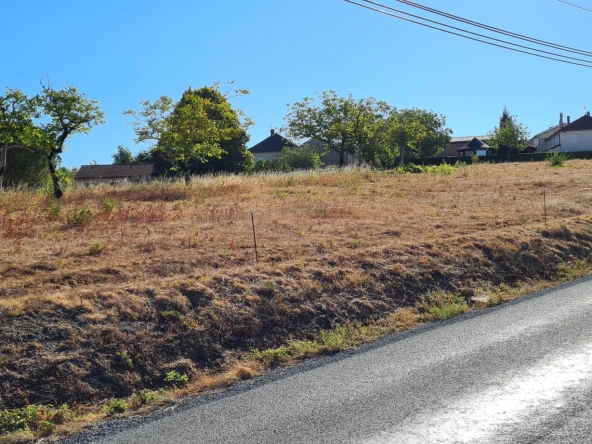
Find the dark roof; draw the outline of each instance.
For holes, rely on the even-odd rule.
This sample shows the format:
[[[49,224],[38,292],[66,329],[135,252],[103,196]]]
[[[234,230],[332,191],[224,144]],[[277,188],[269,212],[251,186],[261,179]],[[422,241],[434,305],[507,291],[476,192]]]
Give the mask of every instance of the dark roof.
[[[485,149],[489,148],[489,144],[488,146],[484,141],[474,138],[472,140],[459,150],[460,151],[469,151],[474,150]]]
[[[546,140],[550,139],[557,134],[561,132],[567,132],[587,130],[592,130],[592,116],[587,114],[567,125],[550,135]]]
[[[90,179],[145,179],[151,176],[153,169],[153,164],[126,164],[122,165],[82,165],[76,175],[75,179],[79,180]]]
[[[284,147],[288,147],[292,148],[296,146],[295,144],[284,137],[277,133],[274,133],[267,138],[250,148],[249,151],[253,153],[258,153],[281,152]]]
[[[461,137],[459,138],[452,138],[449,147],[444,151],[437,156],[440,157],[456,157],[459,155],[459,151],[466,150],[471,150],[485,148],[490,148],[486,143],[486,139],[479,137]]]

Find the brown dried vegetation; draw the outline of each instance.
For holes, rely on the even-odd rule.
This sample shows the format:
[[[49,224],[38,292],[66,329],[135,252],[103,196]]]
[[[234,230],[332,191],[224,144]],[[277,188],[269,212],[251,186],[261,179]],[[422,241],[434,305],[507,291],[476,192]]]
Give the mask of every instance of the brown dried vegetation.
[[[592,161],[570,161],[564,168],[552,168],[542,163],[469,166],[457,169],[450,175],[404,175],[366,170],[197,179],[189,184],[162,183],[69,190],[59,204],[37,192],[0,193],[0,408],[21,407],[30,404],[90,404],[164,386],[165,375],[172,370],[215,385],[216,371],[232,367],[235,381],[253,376],[257,370],[237,360],[241,353],[278,347],[290,340],[316,340],[319,331],[355,321],[380,324],[399,309],[416,306],[429,292],[446,291],[469,299],[496,288],[556,279],[558,266],[577,260],[588,260],[592,249],[592,188],[587,188],[592,174]],[[250,211],[255,210],[260,263],[255,262]],[[544,224],[542,188],[547,187],[548,227]],[[403,316],[396,321],[404,327],[413,324]]]

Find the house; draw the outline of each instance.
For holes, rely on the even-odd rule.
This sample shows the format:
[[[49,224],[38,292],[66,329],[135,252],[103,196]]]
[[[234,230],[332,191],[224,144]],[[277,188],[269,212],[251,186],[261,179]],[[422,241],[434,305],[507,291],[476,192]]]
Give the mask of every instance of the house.
[[[475,156],[484,156],[492,154],[491,147],[487,144],[488,136],[470,136],[468,137],[455,137],[451,138],[449,147],[437,156],[440,158],[450,157]]]
[[[255,161],[262,160],[270,160],[276,158],[285,147],[292,148],[298,146],[276,132],[272,128],[270,136],[253,146],[249,150],[253,155]]]
[[[301,145],[310,147],[315,148],[320,157],[321,160],[325,166],[340,166],[340,155],[337,151],[333,150],[327,151],[325,143],[317,139],[311,139]],[[353,154],[346,152],[344,158],[344,165],[355,165],[355,158]]]
[[[125,181],[138,182],[150,180],[153,173],[153,164],[125,164],[121,165],[82,165],[75,176],[75,182],[80,185],[81,184],[89,185],[94,184],[106,183],[111,185]]]
[[[252,147],[248,150],[253,154],[255,161],[262,160],[269,160],[277,158],[284,148],[296,148],[299,146],[277,133],[272,128],[270,136]],[[324,142],[315,139],[311,139],[300,146],[309,146],[315,148],[321,157],[321,161],[326,165],[340,165],[340,158],[338,153],[332,150],[327,153]],[[349,165],[354,163],[354,156],[346,152],[345,164]]]
[[[531,144],[537,148],[537,152],[565,152],[592,151],[592,117],[588,111],[585,115],[572,122],[568,115],[566,124],[563,123],[563,114],[560,115],[560,124],[538,134],[531,140]]]

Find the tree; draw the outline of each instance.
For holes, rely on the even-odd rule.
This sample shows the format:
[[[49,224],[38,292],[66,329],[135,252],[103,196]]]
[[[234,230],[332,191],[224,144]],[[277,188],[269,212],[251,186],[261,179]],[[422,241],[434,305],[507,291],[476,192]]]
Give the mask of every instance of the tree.
[[[134,163],[134,157],[129,149],[121,145],[118,145],[116,153],[112,155],[114,165],[129,164]]]
[[[140,102],[143,108],[139,111],[129,110],[123,112],[134,119],[131,123],[136,133],[136,142],[152,142],[150,150],[169,164],[171,170],[187,174],[197,170],[215,159],[223,159],[225,155],[232,155],[236,160],[235,165],[243,162],[252,163],[252,157],[246,152],[247,130],[252,123],[240,110],[233,109],[229,102],[230,98],[249,94],[248,90],[231,89],[225,93],[220,92],[220,84],[215,84],[211,87],[204,87],[197,90],[190,88],[184,92],[180,101],[175,105],[170,97],[163,96],[153,103],[149,101]],[[215,167],[228,166],[232,162],[226,157],[227,165],[216,164]]]
[[[430,111],[421,110],[416,108],[399,110],[391,108],[390,113],[377,121],[374,130],[374,136],[370,137],[369,142],[364,148],[362,154],[364,161],[377,167],[391,168],[399,164],[403,166],[408,158],[422,159],[435,156],[449,146],[451,130],[446,127],[445,117]]]
[[[385,102],[378,102],[373,98],[357,100],[351,95],[347,97],[340,97],[333,91],[327,91],[318,95],[318,99],[308,97],[299,102],[289,106],[289,111],[285,119],[286,125],[282,130],[290,137],[297,140],[314,139],[323,142],[328,150],[333,150],[339,154],[341,167],[345,164],[345,157],[347,153],[359,153],[374,135],[376,125],[382,114],[389,111],[390,107]]]
[[[41,92],[31,98],[27,97],[21,90],[8,89],[5,95],[0,98],[0,147],[5,153],[11,149],[19,149],[26,150],[39,156],[44,159],[47,165],[51,179],[55,197],[60,198],[63,194],[60,183],[60,179],[56,169],[60,154],[64,151],[66,140],[74,134],[86,134],[96,125],[104,123],[104,114],[99,110],[98,102],[86,98],[85,94],[79,93],[77,88],[68,84],[64,89],[56,90],[49,83],[41,86]]]
[[[519,152],[528,147],[529,137],[529,129],[522,123],[517,123],[517,116],[510,116],[506,109],[504,107],[504,112],[500,118],[500,125],[495,127],[488,135],[488,144],[498,150],[498,154],[509,154],[512,152]]]

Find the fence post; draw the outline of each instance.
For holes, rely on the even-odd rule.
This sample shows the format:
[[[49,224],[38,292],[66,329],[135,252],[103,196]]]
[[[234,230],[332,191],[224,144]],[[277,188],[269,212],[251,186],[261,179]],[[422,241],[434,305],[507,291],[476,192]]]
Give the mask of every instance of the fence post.
[[[252,209],[251,211],[252,227],[253,231],[254,247],[255,251],[255,255],[256,263],[258,263],[258,252],[257,245],[256,234],[254,218],[254,212]]]
[[[545,226],[547,229],[547,212],[546,195],[546,189],[545,187],[543,192],[544,204],[544,216]]]

